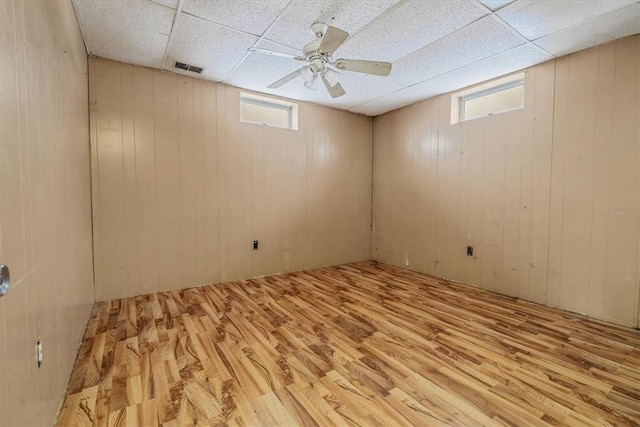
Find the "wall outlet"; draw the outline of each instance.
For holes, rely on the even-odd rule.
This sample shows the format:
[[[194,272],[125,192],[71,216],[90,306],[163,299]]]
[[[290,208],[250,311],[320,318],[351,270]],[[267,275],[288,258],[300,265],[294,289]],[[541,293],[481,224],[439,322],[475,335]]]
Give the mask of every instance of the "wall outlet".
[[[40,368],[43,362],[43,356],[42,343],[40,339],[38,339],[36,343],[36,347],[37,363],[38,368]]]

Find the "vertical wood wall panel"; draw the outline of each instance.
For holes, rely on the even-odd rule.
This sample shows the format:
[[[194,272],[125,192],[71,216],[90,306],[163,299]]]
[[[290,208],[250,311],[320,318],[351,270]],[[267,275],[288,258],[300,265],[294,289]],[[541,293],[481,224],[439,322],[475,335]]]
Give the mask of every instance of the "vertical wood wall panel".
[[[532,172],[533,152],[533,140],[536,97],[536,76],[537,68],[532,68],[525,75],[525,108],[523,112],[523,122],[521,140],[520,187],[520,208],[518,265],[517,270],[517,287],[516,296],[526,299],[530,299],[529,282],[531,223],[531,203],[533,180]]]
[[[157,201],[156,182],[157,171],[156,166],[153,90],[153,79],[151,70],[141,68],[133,68],[134,84],[133,84],[135,151],[135,161],[136,179],[135,183],[131,183],[136,189],[136,198],[138,235],[139,283],[128,283],[129,289],[137,287],[136,291],[143,294],[150,292],[156,288],[159,279],[158,258],[158,220],[156,206]],[[101,223],[100,196],[94,192],[93,199],[98,208],[94,208],[94,237],[100,234],[98,228]],[[100,178],[99,165],[94,160],[92,169],[94,179]],[[102,275],[96,272],[96,290],[103,289]],[[98,134],[92,134],[92,147],[98,147]],[[95,86],[95,79],[91,78],[90,83]],[[95,100],[92,108],[96,108],[97,104]],[[92,152],[92,157],[95,157],[95,148]],[[90,67],[90,71],[94,71],[94,67]],[[146,243],[141,246],[140,242]]]
[[[197,247],[196,238],[198,234],[196,216],[196,188],[195,175],[196,165],[194,131],[195,124],[193,79],[183,78],[178,80],[178,113],[179,179],[180,186],[178,194],[174,198],[177,203],[175,207],[180,212],[180,246],[182,267],[180,271],[181,275],[181,285],[186,286],[191,283],[197,283],[198,272],[197,267]]]
[[[494,291],[506,294],[513,292],[513,286],[518,280],[518,269],[520,241],[519,240],[521,207],[520,198],[520,173],[522,153],[522,143],[521,139],[523,123],[523,115],[521,110],[506,115],[505,136],[505,166],[504,170],[505,180],[505,187],[503,225],[503,272],[501,285]]]
[[[94,300],[91,236],[91,190],[86,52],[71,3],[63,1],[34,1],[0,0],[0,47],[3,57],[0,70],[0,261],[11,269],[11,288],[0,300],[0,424],[10,426],[53,425]],[[44,363],[39,369],[36,365],[35,343],[40,337],[44,350]],[[107,137],[108,154],[116,140]],[[107,176],[114,171],[107,168]]]
[[[535,90],[535,107],[533,127],[532,178],[530,221],[530,242],[528,270],[528,299],[541,304],[547,304],[547,287],[537,285],[546,282],[548,263],[549,233],[549,219],[552,155],[554,69],[554,62],[547,62],[536,67]]]
[[[106,108],[101,111],[95,111],[93,115],[96,125],[96,130],[101,142],[95,153],[100,172],[100,178],[96,180],[97,186],[96,192],[100,195],[100,204],[101,232],[99,236],[97,250],[100,254],[102,276],[100,281],[105,285],[98,290],[100,298],[110,299],[115,298],[126,288],[128,282],[127,267],[126,208],[123,155],[123,146],[122,107],[122,99],[120,94],[121,72],[119,64],[112,63],[107,67],[96,71],[95,97],[101,99]],[[119,266],[114,268],[106,266]]]
[[[562,248],[563,224],[564,189],[566,166],[568,131],[567,133],[568,98],[569,66],[569,56],[555,60],[554,118],[553,127],[553,142],[551,180],[549,220],[549,256],[547,276],[547,304],[553,307],[558,307],[560,303],[560,290],[563,247]]]
[[[559,306],[578,312],[586,312],[588,305],[588,294],[584,285],[589,283],[589,269],[584,267],[590,258],[591,234],[591,223],[593,208],[593,172],[596,124],[597,86],[598,73],[593,71],[593,66],[598,64],[598,50],[592,49],[569,56],[568,103],[566,149],[566,162],[564,180],[562,251]]]
[[[133,87],[134,81],[134,70],[130,68],[121,69],[120,78],[120,83],[122,90],[121,104],[122,112],[122,144],[123,176],[124,186],[123,191],[124,203],[122,207],[124,212],[126,248],[125,253],[127,262],[126,267],[127,278],[126,283],[139,283],[140,279],[138,236],[138,221],[135,154],[135,131]]]
[[[181,285],[182,279],[181,209],[180,154],[178,103],[178,88],[180,79],[170,74],[153,72],[153,90],[154,110],[156,179],[155,186],[157,197],[155,208],[157,213],[158,275],[158,290],[169,290]],[[98,97],[97,102],[97,109],[103,108]],[[127,64],[115,63],[123,68],[129,68]],[[102,135],[98,134],[98,145],[100,148]],[[116,264],[111,264],[109,268],[123,268]],[[105,179],[105,186],[111,185],[109,181]],[[120,89],[114,88],[115,93],[121,93]],[[115,164],[122,159],[113,159]],[[127,286],[119,294],[126,292]],[[113,113],[123,113],[117,110]]]
[[[504,215],[505,183],[506,133],[506,122],[508,116],[500,115],[495,120],[503,123],[497,123],[497,126],[486,126],[484,136],[485,142],[483,156],[484,160],[482,182],[483,187],[482,208],[481,213],[482,221],[480,254],[485,261],[480,265],[481,273],[479,284],[484,288],[496,291],[502,289],[503,271]]]
[[[616,44],[616,60],[613,126],[613,142],[611,154],[611,165],[608,232],[607,247],[607,260],[606,289],[604,301],[604,319],[617,323],[630,324],[637,319],[633,312],[635,307],[633,295],[637,292],[638,281],[637,272],[639,215],[640,205],[637,172],[640,167],[639,158],[640,124],[638,119],[640,115],[640,36],[620,40]]]
[[[303,103],[299,103],[299,131],[291,131],[240,123],[239,89],[102,59],[90,57],[92,113],[96,126],[92,133],[94,188],[94,231],[97,251],[96,268],[98,300],[118,298],[169,289],[175,289],[368,259],[370,254],[372,139],[371,118]],[[252,251],[252,240],[260,240],[260,250]]]
[[[596,317],[603,318],[604,314],[602,301],[604,301],[606,285],[606,276],[609,200],[611,168],[611,154],[613,137],[614,91],[614,83],[616,48],[616,44],[611,44],[600,49],[598,68],[599,77],[597,98],[598,96],[597,112],[595,156],[594,162],[592,230],[590,251],[591,255],[589,273],[588,312]]]
[[[525,71],[525,109],[450,125],[450,96],[447,94],[374,118],[373,217],[372,255],[375,259],[507,294],[630,326],[637,324],[640,199],[640,119],[640,36],[633,36],[539,65]],[[435,164],[418,161],[411,142],[427,139],[438,140]],[[429,256],[423,241],[435,241],[437,249],[433,264],[424,262],[419,258]],[[436,190],[432,193],[425,184],[429,173],[435,173]],[[438,119],[436,135],[423,124]],[[474,245],[474,257],[465,257],[466,245]],[[427,226],[435,215],[437,229]]]

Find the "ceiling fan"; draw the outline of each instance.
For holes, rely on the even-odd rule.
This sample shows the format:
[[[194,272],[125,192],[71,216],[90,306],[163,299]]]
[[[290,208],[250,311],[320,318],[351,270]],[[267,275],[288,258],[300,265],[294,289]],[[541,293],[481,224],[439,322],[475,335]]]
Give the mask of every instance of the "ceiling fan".
[[[288,57],[298,60],[310,62],[310,63],[267,86],[272,89],[280,87],[299,76],[305,81],[304,86],[312,90],[317,90],[317,81],[321,80],[332,98],[338,98],[346,93],[339,82],[340,72],[335,69],[384,76],[388,76],[391,70],[392,64],[387,62],[383,62],[348,59],[338,59],[332,62],[332,55],[349,36],[347,32],[336,27],[328,26],[323,23],[317,22],[311,25],[311,29],[316,38],[305,45],[303,49],[304,56],[295,56],[280,52],[257,48],[250,48],[249,51],[265,54]]]

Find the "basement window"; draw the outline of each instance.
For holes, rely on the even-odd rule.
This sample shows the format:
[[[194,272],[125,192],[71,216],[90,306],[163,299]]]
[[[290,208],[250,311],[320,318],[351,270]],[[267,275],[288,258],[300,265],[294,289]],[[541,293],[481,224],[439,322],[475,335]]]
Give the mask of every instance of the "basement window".
[[[242,92],[240,98],[240,118],[242,123],[254,124],[285,129],[294,130],[298,130],[298,105],[294,103],[257,95]]]
[[[477,86],[467,90],[452,95],[452,105],[451,124],[516,110],[524,108],[524,73],[519,73],[514,75]]]

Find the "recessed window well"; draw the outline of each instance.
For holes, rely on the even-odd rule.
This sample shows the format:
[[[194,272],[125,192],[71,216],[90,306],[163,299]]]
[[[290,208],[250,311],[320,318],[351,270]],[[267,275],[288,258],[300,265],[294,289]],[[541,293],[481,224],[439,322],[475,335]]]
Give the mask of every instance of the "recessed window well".
[[[474,87],[457,93],[452,96],[452,106],[451,123],[456,123],[487,116],[498,114],[523,108],[524,104],[524,73],[519,73]]]
[[[294,103],[257,95],[242,92],[240,98],[240,118],[243,123],[255,124],[292,130],[298,130],[298,105]]]

